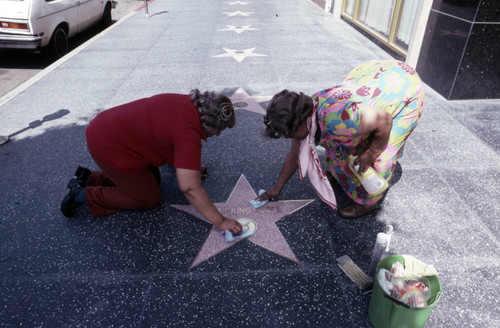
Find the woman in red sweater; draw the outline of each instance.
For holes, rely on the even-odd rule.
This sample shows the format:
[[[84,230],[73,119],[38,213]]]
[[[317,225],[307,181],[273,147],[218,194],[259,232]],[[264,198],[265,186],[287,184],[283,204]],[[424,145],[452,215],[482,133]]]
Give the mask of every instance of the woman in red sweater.
[[[73,217],[76,206],[86,203],[93,216],[102,216],[126,209],[149,209],[157,206],[161,202],[160,175],[158,167],[167,164],[175,167],[179,187],[191,204],[209,221],[222,231],[228,230],[235,235],[241,234],[242,227],[236,220],[224,217],[216,208],[201,185],[201,140],[207,141],[208,137],[217,136],[226,128],[232,128],[235,124],[234,106],[226,96],[212,92],[204,92],[194,89],[189,95],[173,94],[161,94],[122,105],[101,112],[90,122],[86,130],[87,146],[90,154],[102,171],[91,171],[80,166],[68,184],[68,192],[61,203],[61,210],[66,217]]]

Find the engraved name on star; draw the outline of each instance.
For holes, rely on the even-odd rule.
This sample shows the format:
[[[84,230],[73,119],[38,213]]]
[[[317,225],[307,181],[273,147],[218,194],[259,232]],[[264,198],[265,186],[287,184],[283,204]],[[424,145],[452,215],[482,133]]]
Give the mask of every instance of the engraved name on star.
[[[237,10],[239,11],[231,12],[224,12],[222,13],[228,15],[228,17],[237,16],[247,16],[247,17],[256,12],[244,12]]]
[[[226,28],[222,29],[218,29],[217,31],[233,31],[239,34],[245,31],[259,30],[260,29],[250,27],[251,25],[236,26],[230,25],[226,25]]]
[[[253,51],[257,48],[257,47],[240,50],[225,48],[222,49],[227,53],[213,56],[211,57],[233,57],[236,61],[241,62],[247,57],[249,57],[267,56],[267,55],[255,53]]]
[[[234,245],[240,242],[250,242],[280,256],[284,257],[299,264],[299,260],[295,255],[293,251],[277,226],[276,222],[306,206],[315,200],[314,199],[296,200],[283,200],[270,202],[256,210],[248,201],[257,198],[256,194],[242,173],[229,197],[225,203],[213,203],[223,216],[233,218],[242,217],[254,220],[257,224],[257,230],[253,235],[245,239],[237,239],[231,243],[227,243],[220,231],[213,225],[204,243],[190,266],[192,268],[224,251]],[[201,214],[191,205],[170,205],[173,207],[190,214],[198,218],[207,222]]]

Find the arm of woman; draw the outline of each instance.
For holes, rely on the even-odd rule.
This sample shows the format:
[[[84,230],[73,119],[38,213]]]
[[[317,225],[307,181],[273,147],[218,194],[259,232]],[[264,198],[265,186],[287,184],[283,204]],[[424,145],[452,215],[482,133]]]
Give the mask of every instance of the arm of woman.
[[[261,201],[272,198],[277,198],[288,181],[291,178],[298,168],[298,160],[300,148],[301,140],[297,139],[292,139],[292,143],[291,148],[285,160],[281,170],[277,181],[275,185],[269,189],[259,197],[257,199]]]
[[[215,225],[219,229],[222,231],[229,230],[234,235],[239,235],[242,231],[242,226],[234,219],[224,217],[213,204],[208,195],[201,185],[201,171],[177,168],[176,173],[179,187],[193,207],[201,213],[207,220]]]
[[[389,113],[376,107],[365,104],[359,104],[360,118],[360,122],[358,130],[358,135],[362,136],[365,135],[372,135],[373,139],[369,148],[365,151],[356,159],[355,164],[359,164],[359,172],[363,172],[371,165],[387,146],[391,131],[393,118]]]

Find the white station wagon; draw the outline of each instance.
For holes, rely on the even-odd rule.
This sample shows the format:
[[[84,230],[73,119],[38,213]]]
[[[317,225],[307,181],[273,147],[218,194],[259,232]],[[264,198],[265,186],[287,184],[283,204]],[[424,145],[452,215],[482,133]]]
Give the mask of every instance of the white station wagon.
[[[111,10],[116,6],[116,2],[112,0],[0,0],[0,48],[40,50],[46,48],[53,57],[61,57],[68,52],[68,38],[98,23],[108,27],[111,23]]]

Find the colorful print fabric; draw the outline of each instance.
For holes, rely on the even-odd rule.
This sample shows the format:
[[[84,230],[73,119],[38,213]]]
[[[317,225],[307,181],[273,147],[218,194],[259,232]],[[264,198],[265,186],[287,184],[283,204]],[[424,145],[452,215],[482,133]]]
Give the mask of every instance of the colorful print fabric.
[[[364,103],[384,110],[392,115],[393,121],[390,137],[387,147],[376,160],[372,167],[388,181],[391,179],[397,160],[402,156],[405,143],[411,133],[417,125],[422,113],[425,94],[423,84],[414,69],[403,62],[390,60],[388,61],[372,61],[364,63],[352,70],[341,85],[321,91],[312,96],[317,107],[316,111],[319,125],[322,133],[320,144],[325,148],[326,160],[328,168],[348,195],[357,203],[365,205],[374,204],[382,198],[382,194],[375,196],[369,196],[348,166],[347,158],[349,154],[359,155],[369,147],[371,143],[370,136],[358,136],[357,134],[362,114],[359,109],[358,104]]]

